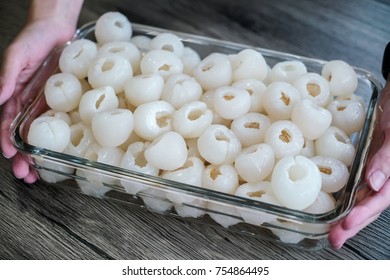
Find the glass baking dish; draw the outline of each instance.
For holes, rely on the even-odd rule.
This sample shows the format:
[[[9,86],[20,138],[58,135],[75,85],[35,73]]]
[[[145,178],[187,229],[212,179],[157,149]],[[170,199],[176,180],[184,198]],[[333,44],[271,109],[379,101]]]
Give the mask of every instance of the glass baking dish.
[[[12,124],[12,140],[15,145],[38,172],[42,183],[55,186],[105,199],[110,199],[131,204],[151,211],[169,215],[193,222],[198,222],[247,235],[304,249],[315,250],[326,247],[330,225],[345,216],[353,205],[359,188],[364,186],[364,166],[368,156],[372,135],[378,118],[377,103],[382,85],[368,72],[362,69],[355,68],[359,82],[356,94],[363,97],[367,110],[364,127],[361,132],[353,137],[356,153],[350,169],[350,176],[345,187],[334,195],[337,207],[332,211],[320,214],[311,214],[236,196],[176,182],[156,177],[45,149],[27,144],[27,135],[29,126],[33,120],[48,109],[43,92],[46,80],[58,70],[58,61],[63,47],[54,50],[43,64],[21,95],[16,97],[22,109]],[[182,39],[185,45],[194,49],[203,57],[213,52],[232,54],[247,48],[255,49],[261,52],[271,68],[275,63],[287,60],[298,60],[303,62],[309,71],[320,73],[325,61],[318,60],[241,44],[229,42],[132,23],[134,35],[144,35],[150,37],[167,32],[174,33]],[[80,28],[73,39],[86,38],[93,40],[95,23],[91,22]],[[166,198],[171,197],[180,197],[178,204]],[[252,217],[251,222],[244,222],[243,215]]]

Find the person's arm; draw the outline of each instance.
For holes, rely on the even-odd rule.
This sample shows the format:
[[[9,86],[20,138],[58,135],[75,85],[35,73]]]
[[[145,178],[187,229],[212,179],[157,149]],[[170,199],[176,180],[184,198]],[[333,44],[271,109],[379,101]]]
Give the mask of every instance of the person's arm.
[[[25,25],[19,33],[5,50],[3,54],[3,60],[0,71],[0,105],[4,104],[1,115],[0,142],[3,155],[7,158],[11,159],[13,172],[15,176],[29,183],[34,182],[37,178],[35,171],[30,169],[28,165],[18,153],[16,149],[12,144],[10,138],[10,125],[19,110],[17,102],[11,99],[12,96],[20,93],[31,78],[34,73],[53,48],[66,42],[72,38],[76,29],[78,19],[83,2],[82,0],[33,0],[31,3]]]
[[[61,23],[69,24],[75,28],[78,18],[83,2],[83,0],[32,0],[31,5],[29,11],[28,20],[34,21],[52,18],[57,21]]]
[[[64,0],[32,0],[24,28],[20,32],[4,52],[3,57],[3,63],[0,73],[0,105],[4,103],[13,93],[17,84],[22,82],[23,83],[30,78],[32,70],[35,70],[53,47],[60,44],[64,43],[71,38],[75,31],[78,17],[80,12],[83,0],[74,0],[70,1]]]

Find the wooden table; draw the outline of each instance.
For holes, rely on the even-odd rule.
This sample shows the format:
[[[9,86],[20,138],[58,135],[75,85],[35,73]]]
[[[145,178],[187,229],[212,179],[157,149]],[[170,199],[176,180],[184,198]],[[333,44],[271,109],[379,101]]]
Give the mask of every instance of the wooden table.
[[[28,186],[13,177],[8,160],[0,156],[0,259],[390,259],[390,210],[385,211],[379,219],[360,232],[339,250],[328,248],[318,251],[304,251],[193,223],[186,223],[181,220],[155,214],[120,203],[95,198],[51,187],[39,182]],[[384,0],[366,1],[362,0],[276,1],[257,0],[237,1],[216,0],[198,1],[168,1],[148,0],[116,1],[101,0],[85,2],[78,25],[97,19],[104,12],[117,10],[128,16],[131,21],[154,26],[228,40],[326,60],[341,59],[353,65],[367,69],[384,82],[380,74],[380,69],[383,50],[390,37],[390,3]],[[15,0],[0,2],[0,47],[2,52],[23,25],[29,1]]]

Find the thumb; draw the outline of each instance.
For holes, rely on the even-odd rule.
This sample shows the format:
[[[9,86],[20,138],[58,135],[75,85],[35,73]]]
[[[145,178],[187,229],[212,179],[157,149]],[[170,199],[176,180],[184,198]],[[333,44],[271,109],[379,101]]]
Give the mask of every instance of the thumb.
[[[19,56],[24,54],[17,51],[16,48],[9,47],[4,53],[3,63],[0,72],[0,105],[4,104],[12,95],[15,89],[18,78],[20,74],[24,67],[22,63],[25,60]]]
[[[383,186],[390,176],[390,138],[387,134],[382,145],[375,155],[372,157],[367,166],[366,173],[366,180],[369,185],[373,190],[378,191]]]
[[[373,143],[372,143],[374,150],[378,146],[380,146],[379,150],[375,153],[369,162],[367,166],[366,173],[366,180],[368,184],[373,190],[377,191],[383,186],[390,176],[390,100],[388,98],[390,91],[390,84],[388,81],[382,91],[382,98],[381,102],[383,107],[382,112],[379,117],[379,121],[380,125],[376,127],[376,132],[373,136]],[[380,145],[380,139],[384,136],[382,145]]]

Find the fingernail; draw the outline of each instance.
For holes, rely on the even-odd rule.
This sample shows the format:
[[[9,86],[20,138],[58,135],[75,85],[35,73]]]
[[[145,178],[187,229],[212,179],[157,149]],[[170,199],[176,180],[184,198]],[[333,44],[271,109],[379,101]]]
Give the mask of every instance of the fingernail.
[[[373,172],[369,178],[369,182],[372,188],[376,191],[377,191],[383,186],[387,179],[386,175],[381,171],[380,170],[376,170],[374,173]]]
[[[6,155],[3,153],[2,152],[3,157],[7,159],[10,159],[12,157],[7,155]]]

